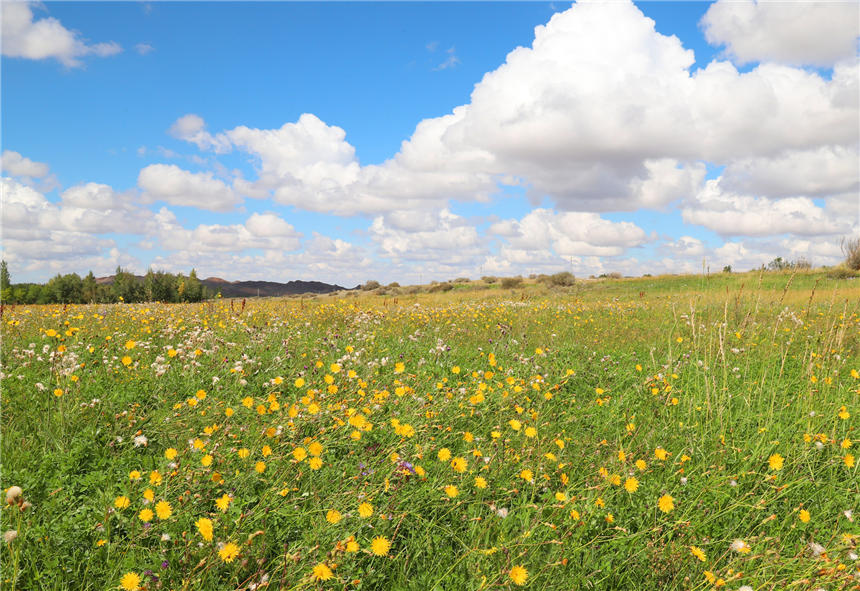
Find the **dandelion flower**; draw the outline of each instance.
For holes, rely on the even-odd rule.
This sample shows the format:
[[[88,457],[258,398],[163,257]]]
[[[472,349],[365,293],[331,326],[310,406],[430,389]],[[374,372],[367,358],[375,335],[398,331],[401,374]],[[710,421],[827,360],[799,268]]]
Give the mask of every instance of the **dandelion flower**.
[[[139,587],[141,579],[137,573],[131,572],[127,572],[121,579],[120,584],[123,590],[128,591],[136,591],[141,587]]]
[[[164,453],[166,459],[171,461],[175,458],[177,454],[177,450],[173,448],[168,448]]]
[[[514,584],[520,586],[525,585],[529,575],[527,569],[520,565],[515,565],[509,572],[509,577]]]
[[[460,457],[456,457],[451,460],[450,467],[456,472],[461,473],[465,472],[467,466],[467,462],[464,458]]]
[[[843,457],[843,461],[846,467],[851,468],[855,467],[855,458],[853,454],[848,453]]]
[[[115,498],[114,503],[115,508],[120,509],[127,508],[130,504],[130,499],[123,495],[124,496],[119,496]]]
[[[529,469],[525,469],[520,472],[520,478],[521,478],[526,481],[529,482],[533,481],[533,474],[531,470]]]
[[[810,514],[808,510],[801,510],[799,513],[799,517],[800,521],[804,523],[808,523],[810,520]]]
[[[639,488],[639,484],[638,480],[634,477],[630,477],[625,480],[624,485],[625,490],[629,493],[634,493]]]
[[[141,521],[146,522],[150,522],[154,515],[152,510],[148,508],[141,510],[138,516]]]
[[[359,505],[358,510],[360,517],[365,518],[369,518],[373,513],[373,507],[369,502],[364,502]]]
[[[350,553],[358,552],[359,548],[359,544],[353,539],[349,539],[347,542],[346,547],[346,551]]]
[[[690,551],[692,555],[702,562],[706,562],[706,554],[702,549],[695,546],[690,546]]]
[[[324,563],[319,563],[313,567],[312,572],[312,576],[313,580],[318,581],[326,581],[332,578],[333,576],[332,570]]]
[[[668,513],[674,509],[674,500],[672,496],[667,494],[660,497],[658,501],[658,506],[661,511],[665,513]]]
[[[781,455],[777,453],[770,456],[768,460],[769,465],[770,469],[777,471],[781,470],[783,467],[784,459]]]
[[[667,451],[661,447],[657,447],[654,452],[654,454],[657,459],[662,461],[667,459],[668,455]]]
[[[485,478],[480,476],[479,476],[475,478],[474,483],[476,487],[480,489],[484,489],[487,488],[487,482]]]
[[[265,462],[259,461],[255,463],[255,467],[254,468],[256,472],[261,474],[265,471],[266,467],[266,466]]]
[[[736,539],[731,543],[730,548],[731,550],[742,554],[747,554],[751,552],[750,546],[744,541],[740,539]]]
[[[374,555],[379,556],[386,556],[390,549],[390,544],[389,540],[385,537],[381,536],[377,536],[372,540],[371,545],[371,550]]]
[[[219,510],[223,512],[226,512],[231,502],[231,497],[226,493],[220,497],[216,501],[216,505]]]
[[[537,431],[534,427],[530,426],[524,430],[524,435],[528,438],[532,438],[536,436],[537,435]]]
[[[323,452],[323,446],[318,442],[312,442],[308,447],[308,452],[313,456],[321,456]]]
[[[156,513],[159,519],[162,520],[168,519],[172,514],[172,508],[169,502],[165,501],[159,501],[155,507]]]
[[[239,548],[234,542],[230,542],[225,545],[219,551],[219,556],[225,563],[229,563],[233,561],[239,554]]]
[[[326,519],[329,523],[333,524],[337,524],[342,519],[342,515],[339,511],[335,510],[329,510],[326,515]]]
[[[437,456],[438,460],[443,462],[448,461],[451,457],[451,453],[449,449],[447,448],[441,448],[437,454]]]
[[[312,470],[319,470],[323,466],[323,462],[321,458],[317,457],[313,457],[307,461],[309,466]]]
[[[198,531],[205,541],[211,541],[213,538],[213,524],[211,520],[207,518],[201,518],[194,522],[196,527],[197,527]]]
[[[459,493],[459,492],[456,486],[452,485],[447,485],[444,490],[447,496],[451,498],[452,498],[456,497]]]
[[[302,447],[298,447],[293,450],[292,455],[295,460],[300,462],[304,460],[307,456],[307,451]]]

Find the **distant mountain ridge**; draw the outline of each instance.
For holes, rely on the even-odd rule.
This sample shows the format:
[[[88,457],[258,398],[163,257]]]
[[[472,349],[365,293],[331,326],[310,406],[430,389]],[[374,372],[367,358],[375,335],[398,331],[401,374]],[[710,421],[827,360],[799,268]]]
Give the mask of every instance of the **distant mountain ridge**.
[[[235,281],[231,282],[217,277],[211,277],[204,279],[199,282],[212,294],[221,293],[222,297],[273,297],[303,294],[325,294],[350,289],[334,284],[329,284],[317,281],[310,281],[294,280],[284,283],[265,281]],[[96,278],[96,284],[113,284],[115,275]],[[135,279],[139,282],[144,282],[144,276],[134,275]]]

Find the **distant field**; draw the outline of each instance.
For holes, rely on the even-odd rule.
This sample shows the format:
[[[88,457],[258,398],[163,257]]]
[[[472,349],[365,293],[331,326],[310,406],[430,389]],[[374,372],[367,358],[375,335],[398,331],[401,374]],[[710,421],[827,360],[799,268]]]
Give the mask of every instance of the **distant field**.
[[[413,589],[417,590],[552,589],[860,589],[860,484],[855,457],[860,446],[860,279],[834,280],[819,272],[730,274],[584,281],[560,289],[533,282],[513,290],[464,282],[444,293],[370,295],[359,292],[303,299],[217,300],[208,303],[7,307],[2,318],[2,488],[18,498],[2,505],[2,589]]]

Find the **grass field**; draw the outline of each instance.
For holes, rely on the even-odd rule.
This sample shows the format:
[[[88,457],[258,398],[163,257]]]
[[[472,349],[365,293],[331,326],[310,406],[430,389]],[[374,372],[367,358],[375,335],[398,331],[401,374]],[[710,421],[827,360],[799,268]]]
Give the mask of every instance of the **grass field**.
[[[860,589],[860,484],[855,459],[860,396],[860,280],[837,280],[809,272],[670,277],[582,282],[557,290],[542,285],[395,296],[368,295],[231,302],[6,308],[2,320],[2,487],[13,499],[2,508],[2,589],[410,589],[423,590],[534,589]]]

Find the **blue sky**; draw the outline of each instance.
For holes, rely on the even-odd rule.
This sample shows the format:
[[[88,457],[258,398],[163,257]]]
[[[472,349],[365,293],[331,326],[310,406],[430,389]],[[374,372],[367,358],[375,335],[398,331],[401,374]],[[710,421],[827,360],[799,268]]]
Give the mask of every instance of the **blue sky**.
[[[149,266],[236,279],[314,279],[352,285],[370,278],[404,282],[575,269],[581,276],[617,270],[627,274],[697,271],[701,266],[751,268],[778,256],[835,264],[840,237],[858,233],[857,109],[857,19],[854,5],[768,7],[747,3],[467,3],[4,3],[2,75],[3,253],[16,280],[45,280],[58,272],[107,274],[119,264],[141,273]],[[786,24],[800,19],[810,24],[803,32]]]

